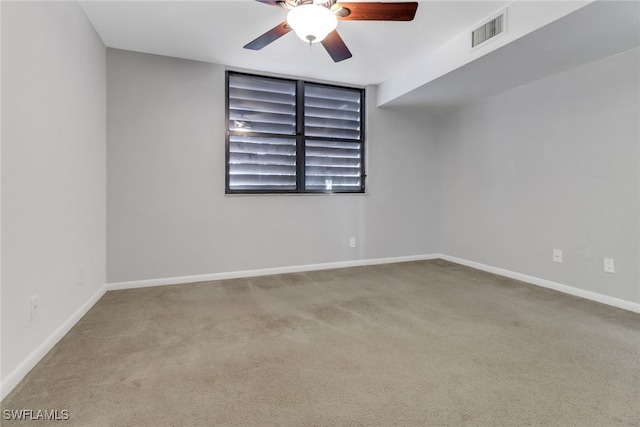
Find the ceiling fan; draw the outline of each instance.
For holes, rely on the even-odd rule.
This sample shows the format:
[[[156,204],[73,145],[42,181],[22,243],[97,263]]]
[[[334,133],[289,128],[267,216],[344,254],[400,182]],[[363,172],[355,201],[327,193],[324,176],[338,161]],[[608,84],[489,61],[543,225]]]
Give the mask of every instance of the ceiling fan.
[[[418,2],[337,2],[337,0],[255,0],[262,3],[290,10],[285,21],[244,46],[244,49],[259,50],[293,30],[302,40],[310,44],[320,42],[335,62],[340,62],[353,56],[336,30],[338,20],[400,21],[409,21],[413,20],[418,6]]]

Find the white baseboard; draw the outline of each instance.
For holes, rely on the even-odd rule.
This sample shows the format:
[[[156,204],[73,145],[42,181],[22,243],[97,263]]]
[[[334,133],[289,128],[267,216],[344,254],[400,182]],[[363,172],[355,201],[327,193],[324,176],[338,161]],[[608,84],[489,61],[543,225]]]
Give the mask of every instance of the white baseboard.
[[[441,254],[438,257],[445,260],[477,269],[543,287],[608,305],[623,309],[629,311],[640,313],[640,303],[632,302],[566,285],[535,277],[479,263],[447,255]]]
[[[397,257],[336,262],[316,264],[292,266],[260,269],[229,272],[167,278],[143,280],[112,283],[107,284],[107,291],[159,286],[191,283],[240,278],[301,272],[363,266],[425,260],[432,260],[440,257],[436,254],[428,254],[426,255],[421,255]]]
[[[19,365],[14,369],[7,376],[0,384],[0,399],[4,399],[42,359],[78,322],[98,301],[106,292],[106,286],[104,286],[86,302],[45,340]]]

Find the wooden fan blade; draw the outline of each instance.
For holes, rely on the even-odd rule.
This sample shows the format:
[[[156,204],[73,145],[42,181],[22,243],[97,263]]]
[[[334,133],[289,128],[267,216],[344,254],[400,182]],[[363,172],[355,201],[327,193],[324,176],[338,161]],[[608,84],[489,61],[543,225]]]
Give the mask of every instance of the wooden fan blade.
[[[246,49],[259,50],[291,31],[291,27],[288,26],[286,20],[280,24],[257,38],[243,47]]]
[[[344,42],[341,37],[335,29],[321,42],[329,54],[335,62],[339,62],[352,57],[351,53]]]
[[[336,14],[337,18],[343,20],[360,20],[383,21],[410,21],[414,19],[418,4],[417,2],[388,3],[380,2],[346,3],[341,2],[336,5],[342,7]],[[345,15],[345,9],[350,12]]]
[[[280,3],[282,3],[281,1],[269,0],[254,0],[258,2],[274,6],[280,6],[279,2]]]

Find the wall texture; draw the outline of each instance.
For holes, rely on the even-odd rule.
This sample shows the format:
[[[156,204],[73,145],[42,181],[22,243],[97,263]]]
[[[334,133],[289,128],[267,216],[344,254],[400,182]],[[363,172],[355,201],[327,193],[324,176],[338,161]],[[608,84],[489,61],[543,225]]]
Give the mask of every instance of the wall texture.
[[[70,2],[2,2],[2,213],[2,275],[2,371],[3,391],[9,377],[73,316],[103,289],[106,279],[105,253],[106,171],[106,50],[78,4]],[[31,322],[30,298],[38,296],[37,317]]]
[[[429,254],[437,251],[437,208],[434,203],[437,193],[437,131],[435,119],[415,112],[389,111],[375,107],[375,88],[368,88],[367,154],[369,179],[367,195],[224,196],[225,144],[225,70],[222,66],[119,50],[107,49],[108,162],[107,235],[108,283],[365,259]],[[350,248],[348,239],[357,237],[358,247]]]
[[[464,259],[536,277],[632,302],[640,302],[639,252],[640,234],[639,144],[640,139],[639,116],[639,51],[634,50],[473,103],[442,117],[439,142],[440,184],[441,252]],[[616,274],[603,273],[603,257],[615,258]],[[564,262],[560,264],[552,262],[552,248],[564,249]]]

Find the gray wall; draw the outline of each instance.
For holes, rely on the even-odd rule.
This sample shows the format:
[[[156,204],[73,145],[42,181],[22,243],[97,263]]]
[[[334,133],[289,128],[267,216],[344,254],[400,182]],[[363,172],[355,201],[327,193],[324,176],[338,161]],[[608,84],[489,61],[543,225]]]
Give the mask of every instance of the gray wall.
[[[639,250],[639,140],[639,52],[634,50],[474,103],[442,116],[440,139],[440,185],[441,251],[446,254],[626,300],[640,303]],[[615,258],[616,274],[603,273],[603,257]],[[564,262],[560,264],[552,262],[552,248],[564,249]]]
[[[2,2],[2,136],[1,191],[2,251],[1,269],[2,297],[2,382],[67,320],[102,289],[105,283],[106,141],[106,50],[78,4],[69,2]],[[30,297],[38,295],[39,306],[37,319],[30,321]]]
[[[428,254],[437,252],[437,208],[434,202],[437,194],[437,131],[435,118],[412,112],[387,111],[375,108],[375,88],[368,88],[368,172],[371,177],[366,195],[228,196],[224,195],[225,135],[224,67],[217,65],[118,50],[108,49],[107,60],[108,161],[107,234],[108,283],[374,258]],[[359,239],[357,248],[348,247],[351,235]]]

